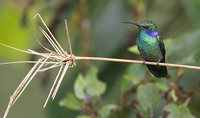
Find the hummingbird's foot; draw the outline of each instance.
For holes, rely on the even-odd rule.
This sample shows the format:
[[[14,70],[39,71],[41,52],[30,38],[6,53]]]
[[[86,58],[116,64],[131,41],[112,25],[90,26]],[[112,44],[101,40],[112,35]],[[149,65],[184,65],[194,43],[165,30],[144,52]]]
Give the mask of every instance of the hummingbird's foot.
[[[157,64],[155,65],[159,66],[160,61],[159,61],[155,63]]]
[[[146,65],[146,63],[144,59],[143,61],[143,65]]]

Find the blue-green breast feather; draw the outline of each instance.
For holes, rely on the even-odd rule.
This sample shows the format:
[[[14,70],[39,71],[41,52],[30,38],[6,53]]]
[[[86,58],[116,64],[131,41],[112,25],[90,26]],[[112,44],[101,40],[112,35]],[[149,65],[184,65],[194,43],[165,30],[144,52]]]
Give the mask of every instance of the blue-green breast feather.
[[[156,61],[156,62],[161,60],[163,57],[162,53],[160,49],[160,40],[158,40],[159,36],[153,37],[149,36],[145,31],[140,31],[137,41],[138,48],[142,57],[146,60],[151,61]]]

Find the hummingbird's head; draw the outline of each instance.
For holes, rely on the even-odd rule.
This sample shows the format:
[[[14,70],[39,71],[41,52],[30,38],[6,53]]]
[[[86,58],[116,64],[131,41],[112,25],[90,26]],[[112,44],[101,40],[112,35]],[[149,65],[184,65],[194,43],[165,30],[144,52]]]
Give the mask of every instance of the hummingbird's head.
[[[155,23],[150,20],[145,20],[141,22],[140,22],[138,26],[139,26],[140,29],[153,31],[157,31],[157,27],[156,27]]]
[[[150,20],[145,20],[139,23],[137,23],[126,21],[121,23],[125,23],[132,24],[138,26],[138,27],[140,31],[144,31],[151,36],[154,37],[158,35],[158,30],[155,24],[155,23]]]

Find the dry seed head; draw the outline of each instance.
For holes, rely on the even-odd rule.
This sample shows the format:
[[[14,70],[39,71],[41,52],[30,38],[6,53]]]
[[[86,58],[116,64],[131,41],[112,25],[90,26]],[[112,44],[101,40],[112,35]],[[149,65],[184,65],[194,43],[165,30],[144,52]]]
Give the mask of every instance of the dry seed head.
[[[45,27],[48,32],[48,33],[43,29],[39,26],[39,29],[41,32],[46,38],[53,48],[54,48],[55,52],[49,49],[42,45],[35,35],[35,37],[41,47],[42,47],[50,53],[42,53],[34,51],[29,49],[26,51],[15,48],[1,43],[0,44],[9,48],[26,53],[34,55],[41,56],[41,58],[37,61],[36,61],[34,66],[33,67],[25,77],[10,98],[10,100],[6,110],[3,118],[6,118],[10,109],[12,106],[17,100],[21,95],[26,88],[34,77],[38,72],[43,72],[50,69],[61,66],[60,67],[60,69],[52,86],[48,96],[45,102],[44,107],[45,107],[49,100],[50,96],[54,99],[56,95],[68,68],[68,67],[72,67],[75,66],[75,57],[72,53],[71,44],[69,36],[69,33],[67,24],[67,20],[65,20],[67,35],[67,37],[70,49],[70,55],[65,51],[63,49],[51,32],[40,15],[41,14],[37,14],[34,16],[34,20],[37,17],[39,17]],[[12,64],[8,62],[3,64]],[[29,62],[31,63],[35,62],[33,61]],[[49,64],[54,64],[49,66],[48,67]],[[22,61],[20,62],[24,62],[26,61]]]

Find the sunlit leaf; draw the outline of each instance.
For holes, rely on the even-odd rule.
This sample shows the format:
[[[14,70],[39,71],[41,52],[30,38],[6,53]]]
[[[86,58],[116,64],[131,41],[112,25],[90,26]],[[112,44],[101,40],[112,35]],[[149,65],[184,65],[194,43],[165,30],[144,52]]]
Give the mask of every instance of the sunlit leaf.
[[[137,91],[137,98],[139,102],[143,109],[148,110],[146,109],[151,108],[159,105],[161,98],[161,94],[159,93],[159,89],[153,84],[147,84],[139,86],[138,90]]]
[[[164,110],[169,112],[169,114],[167,118],[194,118],[192,114],[190,112],[188,108],[183,106],[184,105],[180,105],[178,106],[172,103],[169,104],[164,107]]]
[[[85,77],[88,81],[92,80],[97,79],[97,75],[98,71],[97,68],[96,68],[93,66],[92,66],[87,73]]]
[[[138,49],[137,45],[135,45],[133,46],[129,48],[128,47],[128,51],[129,51],[136,54],[140,54]]]
[[[105,83],[102,82],[98,80],[97,75],[97,69],[95,67],[91,67],[91,68],[88,73],[87,72],[85,79],[86,77],[86,82],[87,84],[86,89],[87,93],[91,95],[92,96],[98,96],[104,93],[106,89],[106,87]]]
[[[100,114],[101,118],[108,118],[111,112],[111,110],[117,108],[117,105],[113,104],[107,104],[109,105],[104,105],[100,110],[98,113]]]
[[[63,106],[72,110],[80,110],[82,106],[82,104],[80,100],[73,94],[72,93],[68,93],[66,97],[58,103],[60,104],[58,105]]]
[[[89,82],[87,87],[86,90],[91,96],[98,96],[104,93],[106,89],[106,87],[105,83],[104,83],[100,81],[96,80],[97,81],[91,81]]]
[[[89,116],[85,115],[81,115],[76,117],[74,118],[92,118]]]
[[[87,73],[85,77],[85,78],[80,74],[77,78],[75,82],[74,89],[76,96],[80,99],[85,99],[86,97],[86,93],[94,97],[97,96],[98,96],[104,93],[106,89],[106,87],[105,83],[102,82],[98,80],[97,75],[97,69],[95,67],[91,67],[91,68]]]
[[[138,64],[133,64],[129,66],[126,70],[123,77],[121,84],[121,86],[120,86],[122,91],[126,91],[133,87],[133,86],[137,84],[145,78],[146,72],[146,67],[144,65]]]
[[[164,79],[158,79],[160,80],[156,80],[155,85],[157,87],[161,90],[166,92],[167,90],[168,92],[169,88],[167,84],[166,84]]]
[[[79,74],[75,82],[74,87],[75,95],[80,99],[84,99],[85,98],[85,94],[84,91],[87,85],[87,82],[86,84],[85,80],[81,74]]]
[[[175,92],[174,88],[171,92],[170,90],[170,94],[174,102],[176,102],[178,98],[177,97],[175,93]]]
[[[133,78],[127,75],[124,75],[123,79],[122,80],[120,88],[122,92],[123,91],[124,92],[130,90],[134,85],[132,82],[131,78]],[[135,79],[137,79],[136,77]]]

